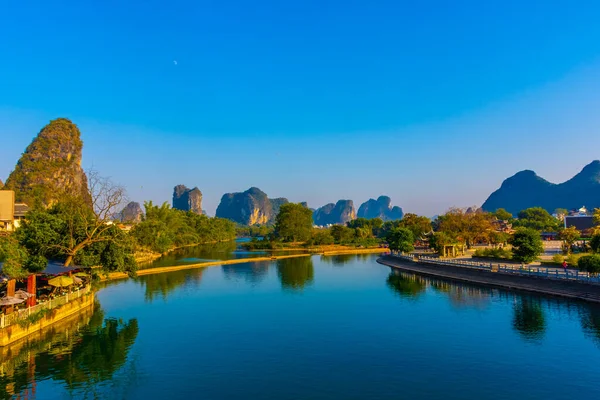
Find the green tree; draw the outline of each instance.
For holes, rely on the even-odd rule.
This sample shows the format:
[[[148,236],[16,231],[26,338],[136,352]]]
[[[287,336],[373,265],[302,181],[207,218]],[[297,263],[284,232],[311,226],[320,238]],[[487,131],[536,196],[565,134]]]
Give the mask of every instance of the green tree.
[[[451,208],[445,215],[438,217],[437,223],[439,231],[454,239],[457,242],[467,246],[469,248],[478,241],[486,240],[489,231],[493,228],[491,215],[480,210],[472,211],[469,209]]]
[[[354,230],[346,226],[339,225],[335,225],[330,228],[330,232],[334,239],[335,243],[340,244],[350,243],[354,240],[355,234]]]
[[[510,243],[513,247],[513,259],[527,263],[534,261],[544,250],[543,243],[541,239],[539,231],[529,228],[520,227],[516,231],[510,241]]]
[[[560,224],[558,220],[551,215],[544,209],[540,207],[532,207],[519,212],[518,219],[512,224],[516,227],[522,227],[534,229],[540,232],[557,232]]]
[[[570,228],[565,228],[560,231],[558,236],[560,240],[562,240],[567,253],[570,253],[572,247],[576,241],[580,239],[580,232],[574,227],[568,227]]]
[[[275,236],[285,242],[291,242],[306,241],[311,238],[313,224],[312,211],[303,205],[294,203],[287,203],[282,205],[276,217],[275,228]]]
[[[330,245],[334,243],[334,239],[329,229],[316,229],[314,232],[310,241],[312,245]]]
[[[593,255],[588,255],[580,257],[577,263],[579,269],[583,271],[589,272],[590,274],[597,275],[600,271],[600,255],[596,254],[591,254]]]
[[[456,245],[457,244],[456,240],[445,232],[436,232],[430,236],[429,242],[429,246],[433,249],[440,255],[444,255],[444,250],[446,246]]]
[[[505,221],[509,221],[513,219],[513,215],[507,211],[503,208],[498,208],[492,215],[496,217],[498,220]]]
[[[432,226],[431,221],[429,218],[411,213],[406,213],[400,221],[399,226],[409,229],[412,232],[415,239],[416,240],[420,239],[425,234],[432,230]]]
[[[388,242],[390,250],[397,251],[404,253],[408,253],[414,250],[414,235],[409,229],[405,228],[396,228],[387,235],[386,240]]]
[[[600,252],[600,233],[598,233],[593,235],[589,243],[590,247],[591,248],[593,252],[598,253]]]

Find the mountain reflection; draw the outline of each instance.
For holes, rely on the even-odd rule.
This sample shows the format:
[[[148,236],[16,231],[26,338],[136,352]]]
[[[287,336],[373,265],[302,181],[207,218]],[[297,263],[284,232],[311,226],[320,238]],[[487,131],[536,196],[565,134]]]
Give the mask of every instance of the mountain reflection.
[[[539,339],[543,338],[546,326],[546,324],[543,309],[540,300],[524,296],[523,296],[515,303],[514,308],[513,327],[524,339]]]
[[[258,283],[265,279],[268,273],[269,267],[271,264],[271,260],[266,262],[255,262],[233,265],[223,265],[222,270],[226,278],[232,280],[240,278],[250,283]]]
[[[151,302],[160,296],[164,300],[167,298],[168,294],[184,284],[193,284],[197,286],[200,284],[204,270],[202,267],[198,269],[193,269],[163,273],[146,275],[138,277],[137,281],[145,287],[145,297],[146,301]]]
[[[40,335],[39,340],[23,341],[1,349],[2,358],[0,362],[0,398],[10,398],[14,396],[25,398],[35,398],[36,382],[49,379],[61,382],[70,390],[86,390],[93,387],[99,383],[112,380],[116,371],[126,363],[128,352],[138,336],[138,320],[132,319],[127,322],[114,319],[106,319],[103,311],[97,305],[81,313],[77,317],[57,324]]]
[[[303,290],[306,285],[312,284],[314,277],[314,270],[312,257],[299,257],[295,258],[290,258],[277,260],[277,273],[283,288],[287,290],[292,290],[299,291]]]

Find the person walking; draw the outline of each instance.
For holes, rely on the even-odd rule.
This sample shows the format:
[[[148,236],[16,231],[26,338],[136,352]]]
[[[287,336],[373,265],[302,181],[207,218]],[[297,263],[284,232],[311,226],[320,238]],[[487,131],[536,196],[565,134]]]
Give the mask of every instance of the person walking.
[[[564,270],[566,275],[568,275],[567,266],[568,268],[568,262],[567,264],[566,260],[563,260],[562,266]]]

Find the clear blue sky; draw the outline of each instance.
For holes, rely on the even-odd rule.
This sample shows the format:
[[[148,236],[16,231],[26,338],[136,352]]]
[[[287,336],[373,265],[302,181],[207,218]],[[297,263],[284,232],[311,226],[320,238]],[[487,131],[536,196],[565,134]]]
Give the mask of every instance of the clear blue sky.
[[[596,1],[248,1],[136,0],[74,1],[4,0],[0,7],[0,179],[5,180],[24,148],[50,119],[67,116],[80,126],[85,144],[83,163],[127,186],[132,200],[169,201],[173,186],[180,183],[203,190],[205,208],[213,214],[222,194],[258,186],[272,197],[282,196],[317,207],[346,197],[356,204],[385,193],[406,211],[432,215],[451,207],[479,204],[509,176],[526,167],[553,181],[564,181],[600,155],[600,3]]]

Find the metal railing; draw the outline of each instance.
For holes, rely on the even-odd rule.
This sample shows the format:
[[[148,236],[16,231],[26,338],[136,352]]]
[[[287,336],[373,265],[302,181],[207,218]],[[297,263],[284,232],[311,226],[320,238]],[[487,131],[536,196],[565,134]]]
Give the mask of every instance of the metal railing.
[[[408,261],[412,261],[420,263],[444,266],[443,265],[482,270],[490,272],[496,272],[526,276],[534,276],[548,279],[561,280],[576,281],[595,284],[600,284],[600,276],[594,276],[586,272],[558,268],[509,264],[489,263],[478,261],[474,261],[455,259],[446,259],[424,255],[402,254],[396,253],[391,256]]]
[[[0,315],[0,328],[4,328],[17,323],[22,320],[26,319],[31,315],[43,310],[50,310],[61,306],[79,298],[91,292],[91,284],[81,289],[76,290],[78,291],[71,292],[64,295],[49,299],[34,306],[19,310],[7,315]]]

